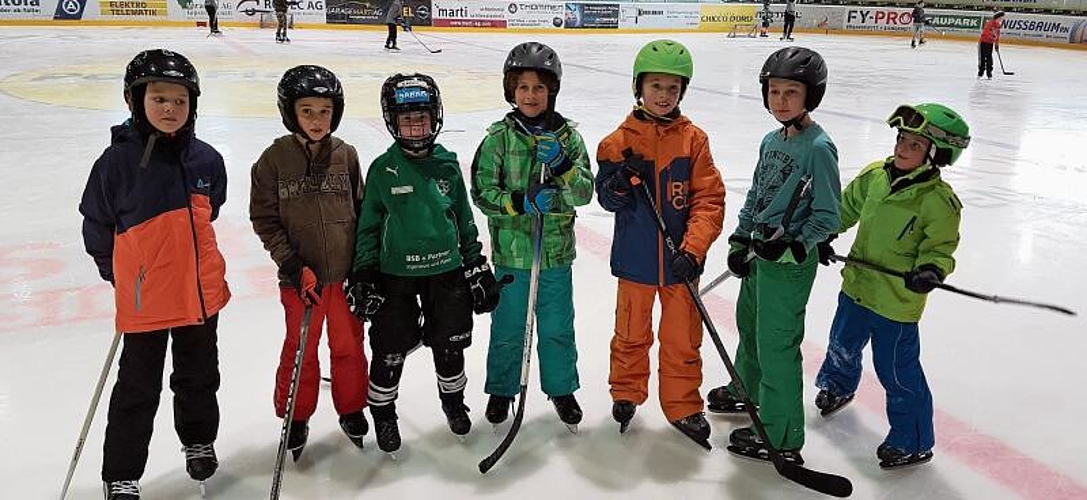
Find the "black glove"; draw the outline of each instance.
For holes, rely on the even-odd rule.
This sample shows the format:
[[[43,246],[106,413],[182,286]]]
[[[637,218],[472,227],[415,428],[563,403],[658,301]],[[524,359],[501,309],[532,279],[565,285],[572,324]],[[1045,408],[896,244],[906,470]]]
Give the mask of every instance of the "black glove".
[[[777,262],[782,259],[786,250],[790,250],[796,263],[804,262],[807,257],[807,250],[801,242],[795,240],[786,242],[780,239],[765,242],[756,240],[752,242],[752,247],[757,256],[764,260]]]
[[[943,276],[940,270],[935,266],[931,264],[924,264],[913,270],[908,272],[904,277],[906,288],[916,293],[925,294],[930,292],[943,282]]]
[[[361,320],[365,321],[374,317],[381,308],[385,300],[381,285],[381,276],[379,271],[375,269],[363,269],[349,276],[345,285],[346,298],[350,311]]]
[[[748,255],[750,251],[750,240],[736,235],[729,237],[730,249],[727,260],[727,266],[731,273],[739,278],[743,278],[749,275],[751,270],[750,263],[748,259]]]
[[[680,251],[673,256],[671,263],[672,274],[677,278],[685,282],[690,282],[698,278],[701,274],[703,270],[703,266],[698,261],[696,257],[688,252],[684,251]]]
[[[831,244],[837,237],[837,234],[831,234],[827,239],[817,244],[819,263],[826,266],[830,265],[832,260],[832,256],[835,255],[835,251]]]
[[[463,274],[469,286],[473,301],[473,311],[477,314],[492,313],[498,306],[500,295],[500,288],[492,271],[484,256],[471,264],[466,265],[462,267]]]

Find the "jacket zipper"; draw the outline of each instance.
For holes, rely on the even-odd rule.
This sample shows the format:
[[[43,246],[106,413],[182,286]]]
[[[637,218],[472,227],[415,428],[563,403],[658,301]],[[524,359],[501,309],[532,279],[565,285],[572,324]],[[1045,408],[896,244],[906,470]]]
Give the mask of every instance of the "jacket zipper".
[[[135,311],[140,311],[142,304],[142,285],[145,280],[146,276],[146,271],[143,265],[141,263],[139,270],[136,281],[135,288]]]
[[[203,323],[208,320],[204,296],[202,288],[200,266],[200,254],[191,197],[188,187],[188,182],[184,170],[184,164],[179,162],[179,170],[183,181],[182,185],[183,191],[186,201],[186,206],[189,217],[191,234],[193,243],[196,274],[196,285],[201,311],[201,319]]]

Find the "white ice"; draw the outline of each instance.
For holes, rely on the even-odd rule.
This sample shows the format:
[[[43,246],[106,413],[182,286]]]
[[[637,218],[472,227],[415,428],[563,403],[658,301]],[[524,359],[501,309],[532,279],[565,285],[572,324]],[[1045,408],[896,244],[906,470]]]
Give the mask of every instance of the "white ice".
[[[284,330],[272,264],[247,222],[249,168],[260,153],[283,129],[275,105],[275,85],[286,68],[303,63],[325,64],[344,80],[348,110],[338,135],[357,146],[364,166],[391,143],[378,110],[380,81],[397,70],[433,74],[446,93],[446,131],[440,141],[460,155],[465,172],[487,125],[507,111],[500,88],[501,61],[514,44],[535,38],[554,46],[565,64],[559,110],[579,123],[590,151],[629,111],[632,56],[652,35],[418,34],[441,54],[429,54],[404,33],[401,54],[384,53],[380,32],[298,30],[291,45],[275,45],[271,30],[227,29],[224,38],[207,38],[200,29],[74,28],[4,28],[0,33],[0,162],[5,190],[0,203],[0,498],[56,498],[113,332],[110,290],[83,251],[77,205],[91,163],[109,143],[108,127],[126,119],[120,83],[126,62],[141,49],[166,46],[190,56],[202,75],[197,134],[223,152],[230,175],[229,198],[217,225],[235,298],[221,314],[222,426],[216,445],[222,467],[207,484],[210,499],[255,499],[268,495],[280,426],[271,405],[272,381]],[[1017,75],[975,80],[976,45],[937,39],[914,51],[903,38],[802,35],[793,43],[817,49],[827,58],[831,77],[826,99],[815,115],[839,146],[843,185],[864,165],[891,152],[894,133],[881,122],[900,103],[938,101],[956,108],[971,122],[974,141],[962,160],[944,172],[965,204],[958,269],[948,282],[971,290],[1057,303],[1086,313],[1087,203],[1087,104],[1082,95],[1087,75],[1087,52],[1005,45],[1003,62]],[[586,414],[579,436],[566,432],[538,387],[535,369],[522,433],[496,468],[482,477],[475,465],[500,442],[482,416],[487,317],[477,317],[476,342],[468,351],[468,402],[475,427],[464,445],[451,436],[440,412],[429,354],[422,351],[409,358],[399,400],[404,444],[399,465],[378,451],[371,432],[361,452],[339,431],[328,391],[324,389],[302,462],[286,464],[283,498],[809,498],[819,496],[778,476],[771,466],[738,459],[723,451],[729,431],[746,420],[711,416],[713,452],[704,452],[666,424],[655,396],[642,406],[629,433],[620,437],[611,419],[606,377],[616,289],[606,258],[613,219],[595,203],[579,211],[580,245],[575,271],[581,402]],[[895,472],[880,471],[873,453],[886,431],[882,392],[869,366],[858,402],[832,419],[821,419],[812,402],[814,373],[822,359],[840,280],[837,269],[821,268],[808,309],[805,355],[806,457],[809,467],[851,477],[857,498],[1087,498],[1085,320],[935,291],[921,325],[924,363],[937,408],[937,456],[928,466]],[[675,34],[695,55],[695,76],[681,108],[711,136],[713,153],[728,185],[726,233],[734,228],[762,135],[776,125],[761,106],[756,74],[766,56],[785,42],[727,38],[717,34]],[[199,490],[187,476],[172,425],[170,392],[164,389],[143,486],[145,498],[196,498]],[[111,376],[76,473],[71,498],[99,498],[101,449]],[[731,354],[736,338],[732,312],[738,285],[729,280],[707,301]],[[728,380],[723,365],[707,337],[703,392]],[[725,244],[721,239],[710,254],[707,277],[724,271]],[[836,245],[844,254],[850,235]]]

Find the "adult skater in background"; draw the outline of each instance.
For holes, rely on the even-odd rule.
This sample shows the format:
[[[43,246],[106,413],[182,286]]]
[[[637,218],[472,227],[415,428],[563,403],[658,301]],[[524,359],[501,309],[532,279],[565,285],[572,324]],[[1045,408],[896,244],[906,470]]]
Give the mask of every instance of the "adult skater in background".
[[[273,0],[272,2],[277,22],[276,41],[278,43],[291,42],[287,35],[288,22],[287,18],[288,4],[288,0]]]
[[[926,17],[924,7],[924,0],[917,2],[912,12],[912,25],[911,48],[916,48],[917,43],[922,45],[926,43],[925,39]]]
[[[771,24],[773,17],[773,13],[770,8],[770,0],[764,0],[762,4],[762,8],[759,13],[759,17],[761,18],[761,22],[760,37],[768,37],[768,30]]]
[[[221,32],[218,28],[217,12],[218,6],[218,0],[205,0],[204,5],[209,18],[208,24],[209,26],[210,34],[221,34]]]
[[[1001,24],[1005,13],[1002,11],[997,11],[990,20],[985,23],[980,36],[978,48],[978,57],[979,57],[977,78],[981,78],[984,72],[988,79],[992,79],[993,61],[993,53],[994,49],[999,52],[999,44]]]
[[[390,50],[400,51],[397,45],[397,25],[403,24],[407,30],[406,22],[403,16],[403,5],[402,0],[392,0],[385,14],[385,23],[387,27],[388,33],[384,48]]]
[[[786,4],[784,14],[784,22],[783,33],[781,40],[793,41],[792,33],[793,31],[796,18],[795,4],[795,0],[786,0]]]
[[[112,127],[112,143],[93,165],[79,208],[86,251],[92,256],[102,278],[114,286],[116,331],[123,332],[123,345],[115,384],[110,398],[101,475],[107,500],[138,500],[159,401],[168,341],[172,340],[173,423],[184,450],[187,473],[200,482],[213,475],[219,465],[213,446],[218,431],[220,414],[216,394],[220,384],[217,343],[217,315],[231,297],[225,279],[225,261],[217,247],[213,223],[226,199],[227,181],[223,158],[214,148],[194,137],[199,80],[195,67],[183,55],[155,48],[138,54],[126,67],[123,95],[131,113],[128,123]]]

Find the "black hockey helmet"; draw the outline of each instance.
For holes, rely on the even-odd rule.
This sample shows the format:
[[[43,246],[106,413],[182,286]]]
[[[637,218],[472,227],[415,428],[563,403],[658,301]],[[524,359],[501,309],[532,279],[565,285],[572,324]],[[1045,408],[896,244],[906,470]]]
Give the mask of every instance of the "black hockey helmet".
[[[387,129],[403,150],[418,154],[425,154],[431,151],[443,124],[443,109],[440,91],[433,78],[424,74],[415,73],[407,75],[397,74],[388,78],[382,86],[380,99],[384,119]],[[430,115],[432,128],[430,134],[423,138],[403,138],[397,125],[400,114],[422,110]]]
[[[759,76],[764,107],[770,109],[768,99],[768,83],[770,78],[781,78],[803,83],[807,88],[805,105],[806,111],[814,111],[819,105],[826,91],[828,72],[825,62],[821,55],[814,51],[803,47],[787,47],[779,50],[770,55],[764,64]]]
[[[333,105],[333,113],[331,123],[330,132],[335,132],[342,118],[345,106],[344,93],[340,82],[333,72],[323,67],[314,65],[300,65],[287,70],[279,82],[277,91],[279,111],[284,125],[291,133],[303,133],[298,123],[294,107],[297,100],[307,97],[331,98]]]
[[[150,125],[147,121],[143,103],[147,84],[151,82],[166,82],[182,85],[189,89],[190,99],[189,117],[184,128],[192,129],[195,125],[197,106],[197,98],[200,94],[199,78],[196,69],[186,57],[178,53],[163,49],[153,49],[140,52],[127,65],[124,80],[124,95],[129,104],[133,123],[138,129],[146,131],[150,129]]]
[[[562,65],[556,52],[548,46],[539,42],[525,42],[514,47],[508,54],[503,66],[503,76],[515,70],[529,70],[549,72],[555,77],[556,82],[554,88],[549,89],[549,99],[552,109],[561,85],[562,75]],[[514,88],[504,84],[504,93],[506,101],[514,105]]]

